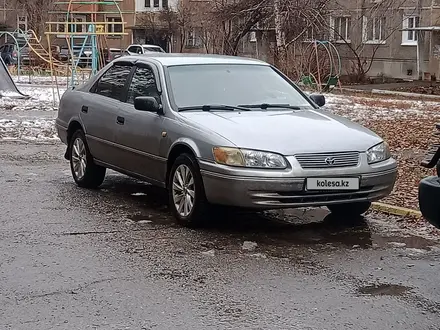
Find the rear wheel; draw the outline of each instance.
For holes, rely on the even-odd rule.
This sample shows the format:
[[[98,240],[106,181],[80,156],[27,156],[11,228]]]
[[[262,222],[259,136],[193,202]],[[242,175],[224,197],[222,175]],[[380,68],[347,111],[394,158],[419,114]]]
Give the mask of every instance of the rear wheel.
[[[198,164],[195,158],[189,154],[181,154],[175,161],[170,172],[168,185],[169,201],[170,207],[174,216],[179,224],[189,227],[196,227],[203,223],[207,208],[207,203],[202,180]]]
[[[331,212],[332,213],[336,215],[350,215],[352,216],[361,215],[366,212],[367,212],[371,205],[371,202],[356,202],[354,203],[340,204],[336,204],[327,206],[327,207]]]
[[[73,135],[70,141],[69,150],[71,172],[74,179],[78,186],[86,188],[98,188],[103,183],[105,176],[106,168],[95,164],[89,150],[83,130],[77,130]]]

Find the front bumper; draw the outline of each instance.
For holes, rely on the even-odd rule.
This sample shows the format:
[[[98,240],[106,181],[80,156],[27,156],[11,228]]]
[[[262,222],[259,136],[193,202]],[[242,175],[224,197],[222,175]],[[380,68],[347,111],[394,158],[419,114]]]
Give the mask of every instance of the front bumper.
[[[241,169],[234,169],[232,173],[225,173],[226,167],[201,161],[200,164],[206,196],[210,203],[253,209],[265,209],[288,208],[312,206],[327,206],[325,205],[379,200],[390,194],[393,189],[397,175],[397,165],[395,159],[390,159],[384,162],[370,166],[361,165],[351,168],[305,170],[295,167],[285,171],[272,171]],[[306,178],[317,177],[355,177],[360,177],[360,189],[355,191],[306,191]],[[239,176],[237,172],[243,172]],[[213,172],[215,168],[219,169]]]

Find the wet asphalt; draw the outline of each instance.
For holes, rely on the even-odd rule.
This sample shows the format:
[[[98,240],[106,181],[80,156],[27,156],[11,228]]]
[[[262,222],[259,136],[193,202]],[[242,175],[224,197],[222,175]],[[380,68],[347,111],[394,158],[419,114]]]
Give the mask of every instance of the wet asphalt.
[[[298,210],[246,214],[232,211],[221,216],[214,214],[205,228],[193,230],[176,226],[167,209],[165,192],[138,181],[110,171],[101,190],[91,191],[76,187],[71,178],[68,163],[62,157],[64,149],[60,144],[32,144],[0,142],[0,329],[302,329],[440,329],[440,246],[437,242],[403,233],[395,226],[397,219],[374,213],[358,219],[333,218],[325,209]]]

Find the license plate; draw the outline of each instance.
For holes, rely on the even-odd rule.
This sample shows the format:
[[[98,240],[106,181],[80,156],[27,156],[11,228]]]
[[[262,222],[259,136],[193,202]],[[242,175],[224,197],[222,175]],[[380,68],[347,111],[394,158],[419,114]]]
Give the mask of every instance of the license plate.
[[[359,190],[359,178],[308,178],[306,184],[307,190]]]

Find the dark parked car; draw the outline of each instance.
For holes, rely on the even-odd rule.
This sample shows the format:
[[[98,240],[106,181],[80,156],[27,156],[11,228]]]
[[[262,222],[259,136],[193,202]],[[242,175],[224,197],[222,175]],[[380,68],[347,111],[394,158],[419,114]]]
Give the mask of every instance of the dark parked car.
[[[425,177],[419,184],[419,190],[418,194],[419,202],[419,206],[422,213],[426,220],[436,227],[440,229],[440,124],[436,124],[437,131],[433,135],[437,139],[437,143],[433,143],[429,149],[425,158],[421,164],[423,167],[430,168],[436,168],[436,175]]]
[[[18,53],[17,46],[14,44],[8,43],[0,46],[1,57],[7,66],[8,65],[13,65],[17,64],[18,60]]]

